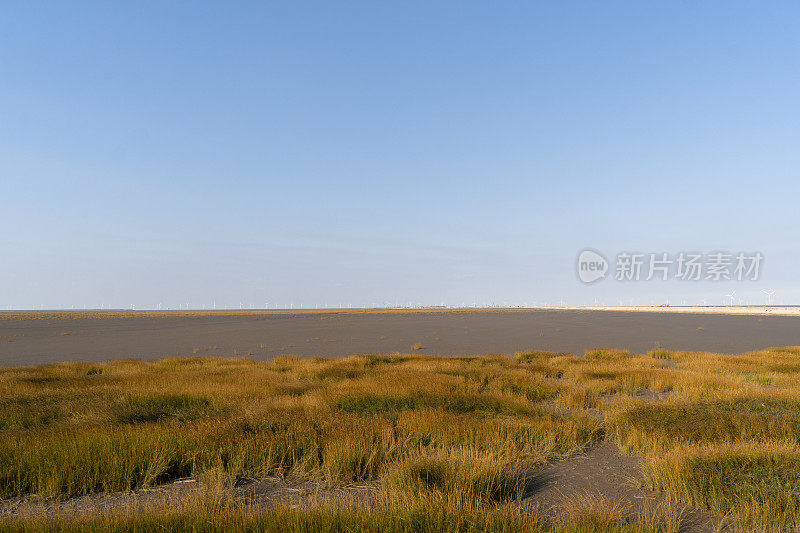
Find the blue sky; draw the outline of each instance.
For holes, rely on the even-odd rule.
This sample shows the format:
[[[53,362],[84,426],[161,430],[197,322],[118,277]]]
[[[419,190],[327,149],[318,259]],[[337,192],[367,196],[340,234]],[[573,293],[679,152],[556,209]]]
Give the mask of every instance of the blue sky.
[[[251,2],[7,2],[0,18],[0,178],[4,195],[0,239],[0,308],[138,307],[277,306],[498,303],[608,303],[719,302],[733,289],[744,302],[763,303],[762,289],[775,288],[777,303],[800,303],[797,197],[800,190],[800,34],[796,30],[800,3],[678,2],[666,4],[619,2],[476,3],[472,2]],[[761,251],[766,259],[758,282],[578,282],[575,258],[587,246],[603,252]]]

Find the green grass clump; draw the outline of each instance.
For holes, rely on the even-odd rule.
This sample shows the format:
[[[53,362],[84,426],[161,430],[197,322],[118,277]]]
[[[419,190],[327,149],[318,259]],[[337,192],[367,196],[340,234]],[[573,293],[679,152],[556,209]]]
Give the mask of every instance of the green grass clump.
[[[528,363],[545,362],[557,357],[563,356],[568,354],[545,351],[526,351],[517,353],[515,357],[516,362],[524,364]]]
[[[453,451],[440,451],[409,456],[393,464],[386,476],[387,485],[397,491],[425,501],[431,500],[462,504],[487,503],[498,503],[521,498],[524,491],[524,470],[514,465],[485,454]]]
[[[383,416],[345,418],[337,423],[338,428],[331,428],[322,444],[323,448],[320,468],[323,478],[331,482],[343,481],[345,482],[375,479],[381,474],[386,463],[403,452],[399,436],[396,431],[394,424]]]
[[[698,507],[711,509],[721,514],[733,516],[742,524],[759,529],[772,531],[785,530],[796,530],[800,525],[800,452],[796,447],[777,444],[770,446],[749,443],[733,445],[694,447],[679,447],[664,455],[653,457],[644,466],[645,479],[651,487],[665,492],[673,498],[691,502]]]
[[[8,398],[0,400],[0,430],[23,430],[50,424],[58,420],[64,416],[63,411],[57,400],[47,396],[25,396]]]
[[[650,449],[678,444],[695,444],[755,439],[788,439],[800,444],[800,402],[790,399],[763,396],[757,396],[661,404],[653,403],[637,405],[618,416],[612,425],[621,443],[630,450],[646,448]]]
[[[114,406],[115,417],[119,422],[132,424],[161,421],[167,419],[175,419],[184,421],[197,419],[207,414],[211,408],[211,402],[210,398],[183,394],[156,394],[141,396],[128,396]]]
[[[337,399],[334,403],[334,407],[350,413],[368,414],[426,408],[437,408],[454,413],[469,414],[496,414],[515,415],[524,414],[530,411],[529,407],[517,401],[500,396],[478,393],[468,393],[457,391],[446,391],[439,393],[421,390],[412,390],[396,393],[373,393],[365,392],[348,395]]]
[[[0,495],[7,497],[31,494],[53,497],[82,495],[97,492],[135,489],[149,486],[158,482],[191,474],[193,470],[193,446],[187,439],[163,428],[145,429],[117,429],[98,432],[90,429],[62,430],[26,437],[19,435],[4,438],[0,443]]]
[[[630,358],[631,354],[626,350],[601,348],[599,349],[587,350],[584,355],[584,360],[592,362],[616,362]]]
[[[397,411],[414,409],[423,404],[422,399],[416,397],[411,394],[372,394],[367,393],[358,395],[346,396],[339,399],[334,403],[334,407],[343,411],[351,413],[370,414],[393,411]]]
[[[558,415],[542,410],[523,417],[475,417],[434,409],[426,409],[402,414],[398,420],[397,427],[413,446],[440,449],[467,449],[490,453],[498,457],[504,457],[510,462],[536,465],[547,459],[564,456],[579,452],[602,438],[602,426],[597,422],[587,417]]]
[[[555,385],[530,379],[514,379],[513,378],[504,381],[499,387],[502,392],[522,396],[529,401],[534,403],[552,399],[558,396],[560,389]]]
[[[563,371],[562,367],[558,364],[565,360],[569,360],[575,357],[565,353],[560,353],[541,351],[527,351],[518,353],[515,355],[515,362],[527,370],[536,372],[548,377],[560,377]]]

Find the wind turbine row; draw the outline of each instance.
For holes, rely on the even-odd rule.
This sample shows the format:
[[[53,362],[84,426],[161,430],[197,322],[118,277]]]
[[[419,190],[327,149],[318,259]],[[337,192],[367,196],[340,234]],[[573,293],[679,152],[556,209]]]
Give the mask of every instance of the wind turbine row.
[[[773,296],[775,292],[776,291],[769,289],[771,290],[762,290],[762,291],[767,297],[767,305],[773,305]]]

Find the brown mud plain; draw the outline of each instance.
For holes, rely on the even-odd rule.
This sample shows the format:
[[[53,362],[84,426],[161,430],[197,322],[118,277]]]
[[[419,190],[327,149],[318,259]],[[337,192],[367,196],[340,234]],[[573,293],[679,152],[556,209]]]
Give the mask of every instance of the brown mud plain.
[[[379,312],[231,312],[4,314],[0,326],[0,530],[50,530],[425,531],[793,531],[800,527],[800,349],[767,347],[800,344],[796,317],[777,317],[522,310],[416,311]]]
[[[277,311],[200,311],[40,312],[0,312],[0,366],[40,364],[75,360],[98,362],[110,359],[132,357],[150,360],[164,357],[201,355],[246,356],[261,361],[287,354],[309,357],[342,357],[362,353],[405,353],[415,351],[426,354],[447,356],[495,353],[511,354],[532,349],[577,353],[602,346],[642,353],[659,344],[667,349],[737,353],[768,347],[800,344],[800,317],[714,314],[677,314],[580,310],[485,309],[431,310]]]

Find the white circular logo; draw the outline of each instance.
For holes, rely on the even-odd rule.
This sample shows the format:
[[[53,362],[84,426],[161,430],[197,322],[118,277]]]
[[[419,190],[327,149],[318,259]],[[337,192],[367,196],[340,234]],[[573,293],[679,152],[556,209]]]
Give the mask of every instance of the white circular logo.
[[[586,249],[579,254],[577,264],[578,276],[581,281],[585,283],[592,283],[604,278],[609,266],[608,261],[599,253],[590,249]]]

